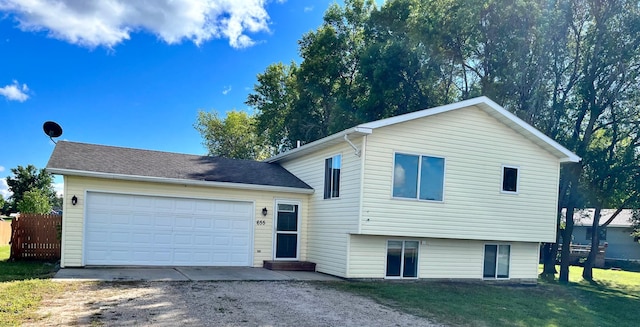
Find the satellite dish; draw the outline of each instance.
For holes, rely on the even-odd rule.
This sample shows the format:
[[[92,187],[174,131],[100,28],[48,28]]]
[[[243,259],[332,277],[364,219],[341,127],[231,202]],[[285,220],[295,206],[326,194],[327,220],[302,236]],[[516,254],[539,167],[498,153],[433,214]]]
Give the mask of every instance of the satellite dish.
[[[58,137],[62,135],[62,129],[58,123],[52,121],[48,121],[44,123],[43,128],[44,131],[46,135],[50,137],[50,138],[54,144],[56,143],[53,139],[54,137]]]

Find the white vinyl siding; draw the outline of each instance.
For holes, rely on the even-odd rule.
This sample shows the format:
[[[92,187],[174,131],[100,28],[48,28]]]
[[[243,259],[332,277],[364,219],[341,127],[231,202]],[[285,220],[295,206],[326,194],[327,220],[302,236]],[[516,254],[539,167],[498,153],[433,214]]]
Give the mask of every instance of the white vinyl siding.
[[[353,149],[345,141],[291,161],[284,160],[279,163],[286,169],[312,187],[316,192],[309,197],[309,215],[307,239],[308,243],[308,260],[316,263],[317,271],[343,277],[347,275],[348,234],[357,232],[361,189],[361,158],[355,155]],[[340,186],[340,197],[331,199],[324,199],[325,159],[336,155],[341,153]],[[354,138],[350,140],[359,147],[361,146],[362,138]]]
[[[471,107],[375,129],[371,135],[366,136],[363,206],[361,221],[361,234],[442,238],[464,238],[480,240],[540,242],[555,241],[555,215],[558,189],[559,163],[557,158],[480,109]],[[413,201],[399,201],[392,196],[394,153],[434,154],[446,158],[443,202]],[[502,167],[506,163],[519,166],[518,196],[500,192],[502,185]]]
[[[301,202],[301,229],[300,256],[301,260],[306,260],[307,252],[307,246],[305,238],[307,221],[307,195],[277,192],[244,190],[157,183],[128,181],[71,176],[64,176],[64,183],[65,195],[64,208],[61,267],[79,267],[83,265],[83,243],[85,204],[85,195],[89,191],[127,194],[216,200],[244,201],[253,203],[255,220],[265,221],[264,225],[252,221],[253,235],[253,267],[262,267],[264,260],[271,260],[273,256],[272,250],[273,240],[273,217],[276,199],[286,199]],[[78,197],[78,205],[72,206],[69,199],[74,195]],[[261,214],[264,207],[268,208],[268,213],[266,217]]]
[[[415,240],[420,241],[418,265],[419,278],[428,279],[470,279],[483,280],[483,257],[486,241],[443,239],[392,238],[396,240]],[[385,278],[386,243],[390,238],[383,236],[351,235],[350,246],[350,261],[349,278]],[[511,242],[502,244],[510,244],[511,258],[509,270],[509,279],[533,281],[537,280],[538,270],[538,255],[539,243]]]

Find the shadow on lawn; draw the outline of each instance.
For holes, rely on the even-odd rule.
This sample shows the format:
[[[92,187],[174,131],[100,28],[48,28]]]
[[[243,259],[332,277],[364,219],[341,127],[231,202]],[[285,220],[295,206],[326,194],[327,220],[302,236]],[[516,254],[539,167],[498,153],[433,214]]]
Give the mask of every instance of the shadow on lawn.
[[[47,279],[53,277],[59,268],[57,263],[37,261],[16,261],[10,262],[7,260],[2,260],[0,263],[0,282],[34,279]]]

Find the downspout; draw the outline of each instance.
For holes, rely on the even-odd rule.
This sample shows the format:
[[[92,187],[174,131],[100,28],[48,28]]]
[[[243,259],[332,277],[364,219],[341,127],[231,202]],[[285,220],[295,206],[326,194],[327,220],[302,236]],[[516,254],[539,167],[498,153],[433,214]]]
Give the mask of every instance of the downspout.
[[[361,150],[356,147],[349,139],[347,134],[344,135],[344,140],[354,149],[355,153],[356,156],[360,157],[361,155]]]

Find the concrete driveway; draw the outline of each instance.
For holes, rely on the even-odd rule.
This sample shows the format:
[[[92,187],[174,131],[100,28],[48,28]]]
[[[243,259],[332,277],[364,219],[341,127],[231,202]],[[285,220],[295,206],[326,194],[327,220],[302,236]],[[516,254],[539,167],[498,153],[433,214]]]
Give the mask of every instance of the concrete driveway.
[[[63,268],[57,272],[53,279],[57,281],[284,281],[288,280],[309,281],[339,281],[343,279],[321,273],[301,271],[274,271],[262,268],[242,267],[185,267],[139,268],[90,267],[92,268]]]

